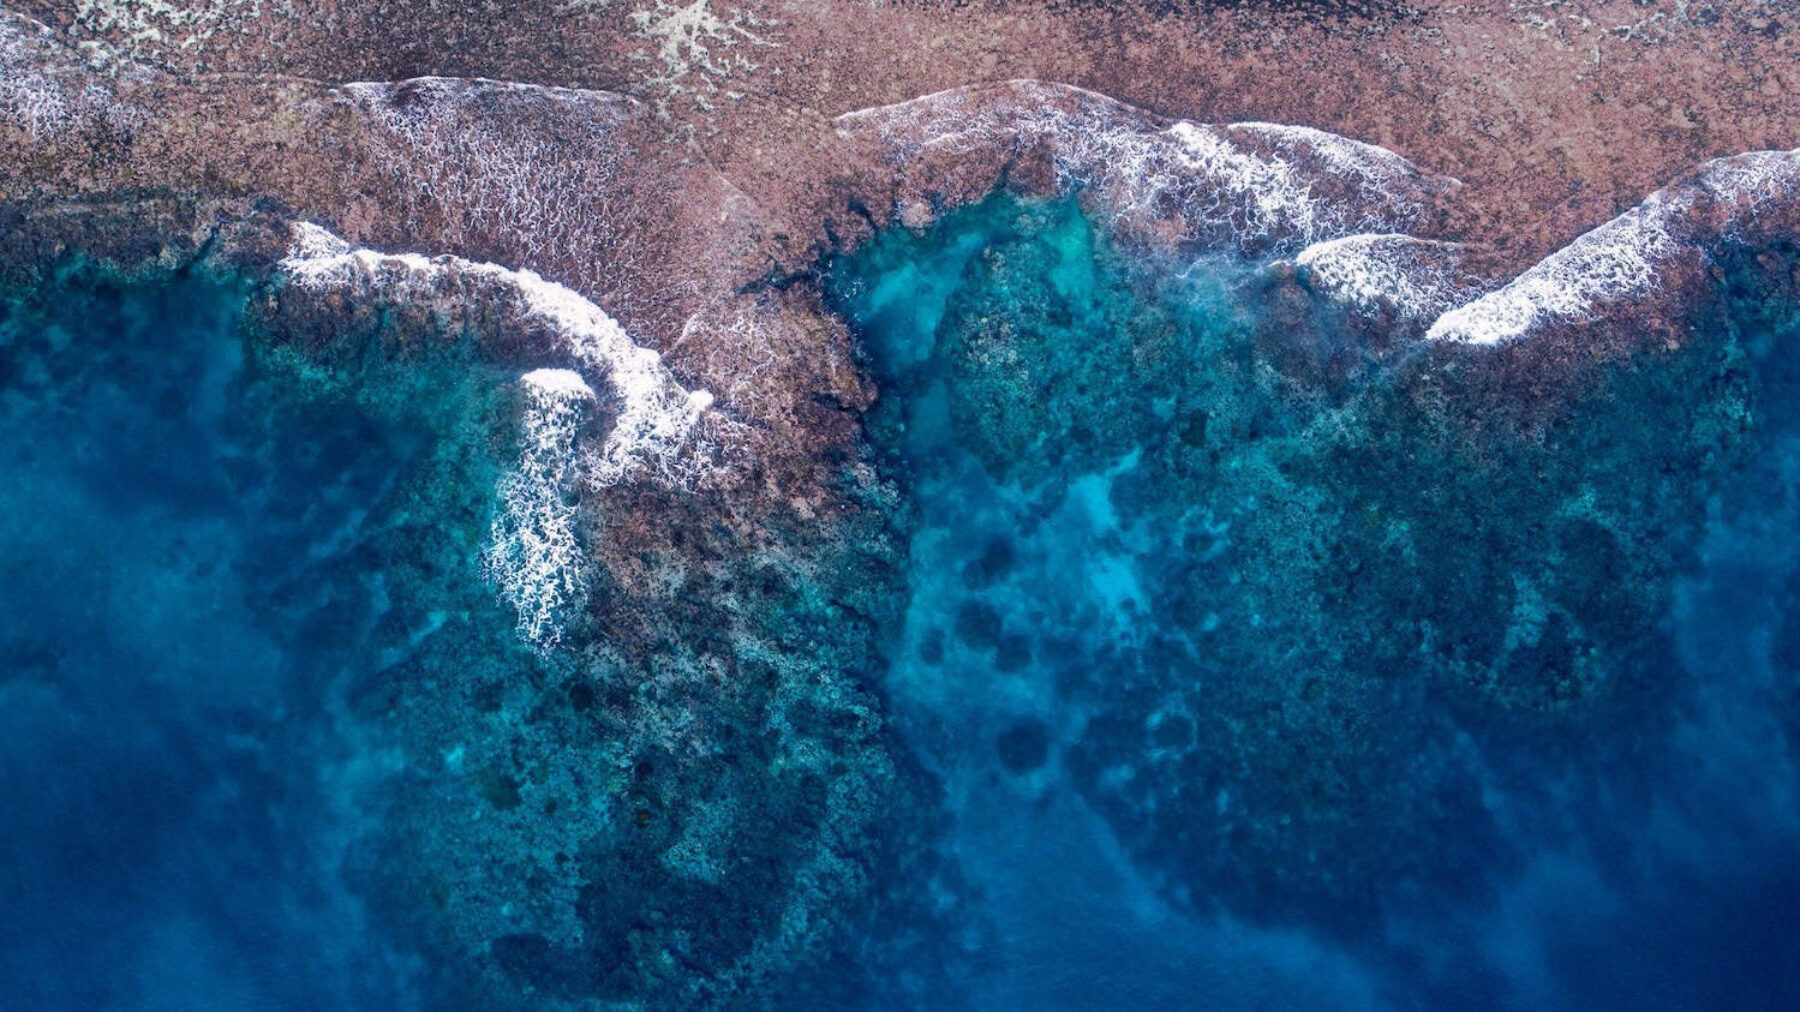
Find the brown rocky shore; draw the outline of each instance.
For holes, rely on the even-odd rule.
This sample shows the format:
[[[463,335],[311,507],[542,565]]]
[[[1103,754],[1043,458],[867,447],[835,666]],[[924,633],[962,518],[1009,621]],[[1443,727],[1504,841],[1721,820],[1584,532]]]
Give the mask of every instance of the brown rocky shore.
[[[856,203],[882,215],[888,172],[841,131],[838,116],[971,84],[1027,79],[1077,86],[1166,118],[1208,123],[1259,121],[1308,126],[1379,145],[1461,182],[1455,231],[1501,248],[1515,270],[1629,206],[1682,171],[1710,157],[1795,146],[1794,95],[1800,88],[1800,26],[1776,3],[1605,2],[1137,3],[634,3],[618,0],[504,7],[434,2],[336,3],[327,9],[222,0],[153,4],[106,0],[74,5],[13,0],[4,28],[6,164],[0,196],[17,213],[136,199],[267,199],[372,248],[451,253],[535,269],[595,296],[654,344],[668,344],[711,292],[774,272],[804,270],[830,235],[854,235]],[[340,87],[429,76],[510,82],[530,89],[448,84]],[[454,128],[399,125],[393,114],[417,103]],[[509,207],[513,189],[560,196]]]

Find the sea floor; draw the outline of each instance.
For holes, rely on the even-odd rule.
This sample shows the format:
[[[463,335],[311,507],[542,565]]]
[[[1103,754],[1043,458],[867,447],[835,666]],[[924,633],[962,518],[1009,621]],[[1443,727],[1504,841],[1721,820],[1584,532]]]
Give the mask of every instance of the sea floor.
[[[1233,259],[1177,263],[1116,250],[1073,201],[1036,202],[996,196],[917,233],[895,228],[834,263],[827,282],[882,391],[865,424],[872,461],[899,486],[904,578],[879,670],[853,673],[885,703],[897,768],[931,786],[891,802],[923,805],[949,876],[927,883],[871,861],[863,900],[783,993],[846,995],[806,976],[865,975],[854,1003],[867,1007],[1784,1008],[1800,1004],[1800,812],[1793,749],[1800,707],[1800,371],[1784,358],[1800,308],[1721,299],[1684,350],[1597,368],[1553,397],[1498,412],[1479,349],[1394,351],[1321,308],[1292,333],[1270,325],[1268,265]],[[581,643],[554,662],[524,643],[480,568],[497,479],[514,453],[503,378],[455,353],[326,367],[244,332],[245,283],[191,275],[133,284],[77,268],[0,304],[0,899],[0,986],[24,1008],[380,1008],[455,1005],[450,948],[427,945],[434,915],[480,920],[453,883],[475,840],[533,841],[518,820],[577,825],[510,775],[460,773],[463,751],[408,753],[407,657],[436,650],[430,733],[481,754],[482,721],[533,721],[500,701],[457,726],[457,676],[509,700],[528,682],[586,711],[632,675],[612,661],[600,695],[563,683]],[[601,998],[631,967],[555,971],[495,897],[493,950],[532,1007],[583,989]],[[854,938],[872,907],[936,942],[905,951]],[[557,939],[567,951],[650,959],[622,942]],[[892,952],[954,952],[954,967],[895,965]],[[725,799],[707,811],[760,811],[758,799]],[[587,845],[630,830],[628,809]],[[779,825],[733,829],[733,849]],[[548,721],[529,740],[553,753]]]
[[[348,847],[379,815],[360,788],[382,776],[387,758],[347,735],[341,716],[343,684],[383,663],[372,631],[389,620],[383,568],[370,550],[393,525],[396,492],[442,440],[423,419],[386,416],[247,343],[242,334],[243,285],[193,276],[129,285],[80,268],[0,307],[0,458],[3,470],[0,709],[0,857],[8,915],[0,920],[0,979],[18,1008],[388,1008],[411,989],[409,960],[371,932],[344,878]]]
[[[1134,262],[1101,239],[1074,204],[991,199],[920,234],[894,230],[839,264],[835,285],[884,386],[869,432],[913,497],[910,604],[885,677],[900,731],[945,783],[952,847],[975,888],[995,970],[970,983],[978,1007],[1272,1007],[1782,1007],[1798,998],[1800,939],[1783,914],[1800,904],[1792,659],[1782,650],[1795,579],[1793,373],[1776,349],[1792,336],[1792,308],[1733,314],[1695,342],[1697,353],[1590,379],[1542,426],[1483,436],[1479,384],[1424,386],[1419,356],[1387,356],[1323,314],[1295,342],[1328,350],[1349,380],[1321,391],[1317,369],[1277,367],[1256,264]],[[1671,396],[1669,375],[1713,375],[1712,394]],[[1727,448],[1710,445],[1709,418],[1741,421]]]

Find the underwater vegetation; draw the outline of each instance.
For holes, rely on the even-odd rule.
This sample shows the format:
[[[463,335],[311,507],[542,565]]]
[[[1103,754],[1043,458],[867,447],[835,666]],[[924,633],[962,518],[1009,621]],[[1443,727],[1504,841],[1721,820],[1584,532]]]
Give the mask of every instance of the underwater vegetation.
[[[428,572],[456,555],[462,501],[445,489],[464,485],[471,461],[444,424],[484,410],[462,362],[387,369],[385,379],[416,397],[380,401],[348,371],[331,378],[279,350],[245,345],[238,334],[250,287],[240,280],[188,275],[137,285],[77,264],[35,291],[12,293],[0,310],[5,489],[3,643],[5,863],[9,914],[0,971],[16,1001],[27,1007],[339,1007],[395,1001],[410,985],[337,882],[348,845],[369,813],[347,803],[372,762],[334,731],[344,677],[378,662],[382,642],[405,637],[386,608],[388,578],[403,589],[405,573],[370,566],[375,552],[406,556],[411,570]],[[431,495],[430,535],[379,510],[380,503]]]
[[[527,272],[322,246],[271,279],[180,271],[143,281],[72,263],[0,301],[0,455],[4,468],[0,785],[7,900],[0,977],[32,1007],[671,1007],[1060,1007],[1300,1004],[1335,1007],[1782,1007],[1797,996],[1795,734],[1800,732],[1800,370],[1784,352],[1800,328],[1800,249],[1724,243],[1672,340],[1626,352],[1620,340],[1438,343],[1337,296],[1324,257],[1144,248],[1111,232],[1080,198],[999,194],[835,252],[821,277],[827,307],[847,321],[875,390],[825,516],[771,508],[704,468],[738,468],[713,411],[592,304]],[[448,314],[425,296],[459,285],[493,297]]]
[[[1563,949],[1596,945],[1585,932],[1614,918],[1643,933],[1653,907],[1754,886],[1773,907],[1793,900],[1793,765],[1782,723],[1792,724],[1794,672],[1763,645],[1787,625],[1768,604],[1727,619],[1710,600],[1743,592],[1737,567],[1792,504],[1791,363],[1777,350],[1794,336],[1796,304],[1762,280],[1789,277],[1791,252],[1744,251],[1676,349],[1545,365],[1529,348],[1383,342],[1309,289],[1307,269],[1229,256],[1183,262],[1114,246],[1073,200],[1027,201],[999,194],[916,233],[894,228],[836,263],[832,287],[866,345],[883,393],[869,417],[869,437],[912,500],[909,603],[886,676],[899,726],[948,785],[956,824],[979,827],[996,796],[1097,813],[1129,862],[1165,916],[1293,931],[1369,959],[1377,1001],[1523,1004],[1792,994],[1793,931],[1777,928],[1726,981],[1690,959],[1661,978],[1599,992]],[[1632,945],[1719,947],[1746,913],[1724,905]],[[1583,876],[1592,919],[1565,930],[1532,892],[1545,875]],[[1194,969],[1219,952],[1162,974],[1246,1003],[1259,996]],[[1052,992],[1003,991],[1075,1006],[1101,1001],[1109,984]],[[1757,584],[1791,581],[1791,548],[1767,553]],[[1121,898],[1114,919],[1142,918],[1141,899]],[[1735,787],[1714,764],[1741,750],[1734,765]],[[992,881],[1026,874],[994,863]]]
[[[401,298],[191,272],[140,282],[78,263],[7,299],[1,323],[8,483],[5,653],[8,896],[26,916],[10,919],[4,978],[38,1008],[212,1002],[222,1007],[506,1007],[591,998],[692,1003],[762,988],[854,913],[873,880],[931,863],[904,850],[927,806],[882,807],[923,789],[899,783],[876,699],[860,682],[882,560],[858,546],[853,566],[816,561],[844,548],[765,527],[747,544],[718,498],[545,477],[538,454],[594,446],[600,475],[614,464],[606,437],[634,408],[607,386],[581,419],[556,413],[578,381],[519,368],[495,335],[520,335],[516,319],[433,317]],[[562,642],[546,646],[501,571],[548,530],[598,561]],[[692,551],[727,562],[688,570]]]

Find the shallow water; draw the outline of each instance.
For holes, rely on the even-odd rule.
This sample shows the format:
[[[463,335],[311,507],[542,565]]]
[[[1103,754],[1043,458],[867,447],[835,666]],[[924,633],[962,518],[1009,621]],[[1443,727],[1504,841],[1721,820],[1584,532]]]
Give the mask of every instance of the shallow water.
[[[1202,994],[1222,1005],[1687,1007],[1717,1003],[1779,1008],[1795,996],[1797,932],[1775,913],[1799,902],[1794,767],[1781,721],[1793,722],[1793,674],[1771,667],[1765,642],[1781,624],[1793,539],[1792,437],[1781,364],[1744,355],[1716,401],[1670,393],[1664,379],[1779,340],[1783,321],[1730,316],[1693,357],[1593,379],[1543,443],[1483,447],[1511,460],[1487,474],[1444,424],[1478,426],[1479,394],[1450,384],[1440,416],[1415,411],[1416,360],[1376,362],[1353,390],[1320,391],[1315,370],[1278,371],[1257,324],[1259,282],[1242,262],[1134,263],[1094,234],[1076,206],[994,199],[914,236],[896,229],[839,263],[834,282],[884,384],[869,432],[915,500],[909,607],[886,680],[903,733],[947,784],[955,850],[979,892],[997,971],[970,983],[981,1007],[1179,1006]],[[1725,473],[1646,485],[1643,473],[1697,466],[1693,422],[1746,404],[1755,420]],[[1321,316],[1306,345],[1356,342]]]
[[[741,696],[726,695],[663,643],[646,659],[530,647],[480,567],[498,480],[517,455],[515,376],[478,363],[453,334],[420,334],[308,356],[242,330],[247,283],[191,276],[128,285],[80,268],[0,303],[0,559],[0,723],[0,986],[32,1008],[539,1007],[557,996],[658,997],[756,944],[801,889],[790,882],[830,789],[881,812],[893,844],[939,855],[857,865],[871,892],[778,988],[794,1007],[1791,1007],[1800,996],[1800,825],[1792,747],[1800,701],[1800,369],[1783,356],[1800,311],[1727,286],[1687,349],[1594,369],[1528,401],[1479,366],[1494,350],[1395,351],[1322,306],[1297,313],[1277,271],[1238,258],[1181,263],[1116,250],[1074,202],[1000,197],[949,215],[927,232],[887,231],[833,265],[827,284],[882,389],[865,430],[878,469],[898,484],[903,570],[879,668],[822,676],[740,659]],[[763,570],[755,619],[784,650],[827,658],[837,610]],[[896,735],[864,730],[855,680],[878,692]],[[524,997],[461,989],[480,972]],[[626,591],[599,574],[595,609]]]

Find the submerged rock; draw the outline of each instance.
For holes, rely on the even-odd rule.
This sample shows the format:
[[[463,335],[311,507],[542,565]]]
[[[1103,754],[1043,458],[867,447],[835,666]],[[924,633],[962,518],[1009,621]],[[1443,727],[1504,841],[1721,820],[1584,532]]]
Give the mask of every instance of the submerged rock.
[[[1698,690],[1666,627],[1715,491],[1739,479],[1758,379],[1742,341],[1772,324],[1722,290],[1670,318],[1688,336],[1679,348],[1572,364],[1548,352],[1584,339],[1609,349],[1632,321],[1598,316],[1577,332],[1500,352],[1422,339],[1433,308],[1497,282],[1455,275],[1458,250],[1401,236],[1340,242],[1408,262],[1359,293],[1329,243],[1304,254],[1294,313],[1271,322],[1267,269],[1228,257],[1190,261],[1176,278],[1167,259],[1085,225],[1088,205],[996,195],[918,232],[888,231],[838,263],[834,283],[884,382],[869,431],[919,507],[912,531],[911,606],[889,678],[900,729],[978,807],[987,764],[965,742],[990,739],[1003,771],[1036,777],[1053,751],[1059,767],[1030,789],[1078,793],[1106,822],[1166,902],[1197,917],[1219,906],[1240,919],[1356,940],[1393,923],[1429,923],[1490,904],[1537,855],[1546,823],[1597,836],[1655,817],[1634,764],[1680,762],[1679,701]],[[1355,384],[1282,356],[1307,341],[1356,354]],[[1012,680],[993,681],[981,661],[1004,631],[1018,640]],[[1626,793],[1599,815],[1580,801],[1610,784]],[[888,271],[916,279],[911,303],[894,302]],[[1396,298],[1448,286],[1411,310]],[[954,615],[955,643],[938,634],[940,616]],[[994,543],[1006,543],[1006,566],[987,564]],[[1766,254],[1743,280],[1770,273]]]

